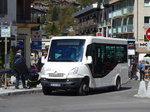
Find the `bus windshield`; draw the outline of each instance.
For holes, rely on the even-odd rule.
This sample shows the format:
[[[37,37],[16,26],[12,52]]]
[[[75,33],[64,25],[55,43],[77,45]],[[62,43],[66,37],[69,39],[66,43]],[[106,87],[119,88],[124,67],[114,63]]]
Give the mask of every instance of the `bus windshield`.
[[[85,40],[81,39],[61,39],[57,40],[52,40],[52,41],[49,54],[48,59],[48,61],[59,62],[80,62],[82,61],[83,53],[84,46],[85,42]]]

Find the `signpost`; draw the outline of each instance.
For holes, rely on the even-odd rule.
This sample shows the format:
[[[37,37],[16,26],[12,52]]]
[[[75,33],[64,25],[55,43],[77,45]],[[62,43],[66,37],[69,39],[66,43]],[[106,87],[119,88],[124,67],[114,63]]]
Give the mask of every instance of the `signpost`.
[[[7,54],[7,37],[11,37],[11,30],[10,26],[5,26],[7,25],[3,26],[2,24],[1,29],[1,37],[4,37],[5,39],[5,69],[6,69],[9,62],[8,59],[9,61],[8,57],[9,58]],[[7,74],[5,74],[5,89],[7,89]]]
[[[146,37],[149,41],[148,46],[147,44],[147,49],[149,49],[150,51],[150,28],[148,28],[148,30],[146,32]]]
[[[31,43],[32,49],[38,50],[41,50],[42,48],[42,43],[41,39],[42,41],[41,31],[33,31],[32,34],[32,45]]]
[[[31,43],[32,49],[38,50],[41,50],[42,48],[42,41],[32,41],[32,45]]]
[[[146,37],[149,41],[150,39],[150,27],[146,32]]]
[[[135,40],[129,40],[128,43],[128,55],[135,55]]]

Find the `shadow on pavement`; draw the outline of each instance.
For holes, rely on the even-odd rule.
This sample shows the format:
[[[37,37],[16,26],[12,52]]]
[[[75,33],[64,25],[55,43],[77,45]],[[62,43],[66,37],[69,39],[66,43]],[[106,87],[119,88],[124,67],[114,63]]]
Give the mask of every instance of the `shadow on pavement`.
[[[125,91],[131,89],[131,87],[122,87],[121,90],[117,91],[113,90],[112,89],[107,87],[108,88],[102,88],[91,90],[90,89],[90,93],[88,95],[102,94],[112,92],[116,92]],[[76,92],[72,91],[65,91],[61,90],[59,91],[53,91],[50,96],[78,96]]]

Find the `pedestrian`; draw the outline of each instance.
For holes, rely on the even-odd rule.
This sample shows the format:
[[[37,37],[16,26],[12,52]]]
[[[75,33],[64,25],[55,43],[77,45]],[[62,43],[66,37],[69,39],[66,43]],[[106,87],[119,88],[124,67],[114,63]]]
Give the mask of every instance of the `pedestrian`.
[[[138,67],[138,68],[140,71],[140,81],[144,80],[145,76],[145,61],[141,61]]]
[[[131,77],[130,78],[134,80],[137,80],[138,78],[136,74],[137,72],[137,63],[135,62],[133,62],[130,68],[131,72]]]
[[[19,81],[21,77],[21,79],[23,88],[27,88],[26,86],[25,77],[26,73],[27,75],[28,70],[26,64],[26,62],[22,54],[22,50],[18,50],[15,56],[14,61],[14,69],[16,73],[16,81],[15,88],[18,89],[19,89]]]

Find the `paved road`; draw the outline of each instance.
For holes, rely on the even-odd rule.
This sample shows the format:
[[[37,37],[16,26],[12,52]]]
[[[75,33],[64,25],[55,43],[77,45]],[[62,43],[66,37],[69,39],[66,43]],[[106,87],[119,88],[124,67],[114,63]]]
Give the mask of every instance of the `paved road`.
[[[93,91],[92,91],[90,95],[86,96],[77,96],[72,93],[60,92],[55,92],[51,95],[45,96],[41,93],[33,94],[22,95],[6,97],[1,97],[0,100],[0,112],[150,112],[150,99],[146,98],[138,98],[133,96],[138,93],[137,92],[139,83],[138,81],[130,81],[130,82],[125,85],[124,85],[122,90],[117,92],[106,90],[108,89],[104,89]]]

